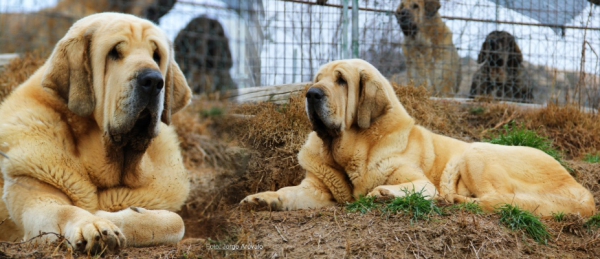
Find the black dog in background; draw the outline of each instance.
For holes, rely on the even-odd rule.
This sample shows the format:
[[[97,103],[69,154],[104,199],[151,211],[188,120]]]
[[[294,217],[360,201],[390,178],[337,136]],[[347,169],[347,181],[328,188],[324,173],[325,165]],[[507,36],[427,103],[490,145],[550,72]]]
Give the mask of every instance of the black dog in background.
[[[475,73],[473,77],[469,97],[473,98],[476,96],[494,95],[499,99],[526,102],[531,102],[533,99],[533,87],[526,85],[524,66],[522,66],[523,56],[519,47],[513,35],[505,31],[492,31],[486,38],[479,53],[477,62],[482,65]]]
[[[228,39],[220,22],[216,20],[204,17],[197,17],[188,23],[185,29],[181,30],[174,41],[174,46],[176,53],[176,60],[185,76],[189,85],[194,93],[209,93],[234,89],[238,88],[230,75],[229,71],[233,64],[232,56],[230,51]]]

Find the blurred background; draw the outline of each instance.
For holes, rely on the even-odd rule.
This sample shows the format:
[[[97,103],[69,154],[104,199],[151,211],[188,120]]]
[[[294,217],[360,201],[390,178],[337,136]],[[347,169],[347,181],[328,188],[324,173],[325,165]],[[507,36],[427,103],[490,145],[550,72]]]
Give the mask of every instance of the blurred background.
[[[92,13],[110,11],[129,13],[152,20],[160,26],[174,43],[176,58],[194,91],[199,94],[257,87],[271,86],[310,81],[320,66],[332,60],[344,58],[363,58],[370,62],[392,81],[407,85],[406,62],[402,50],[403,35],[395,16],[399,0],[206,0],[1,0],[0,5],[0,54],[22,53],[37,51],[47,54],[75,20]],[[453,34],[453,41],[461,59],[462,69],[462,80],[456,97],[468,97],[474,72],[482,65],[476,62],[487,34],[496,30],[507,31],[515,37],[523,56],[522,67],[526,74],[524,84],[533,90],[533,99],[527,101],[542,104],[552,101],[563,104],[572,103],[596,109],[600,101],[600,9],[587,0],[440,0],[441,6],[439,13]],[[356,4],[359,12],[351,12]]]

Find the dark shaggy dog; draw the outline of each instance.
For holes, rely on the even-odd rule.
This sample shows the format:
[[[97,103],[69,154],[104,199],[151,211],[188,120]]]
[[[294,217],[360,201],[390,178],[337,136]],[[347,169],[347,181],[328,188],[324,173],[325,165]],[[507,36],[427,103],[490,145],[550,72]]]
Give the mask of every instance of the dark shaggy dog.
[[[233,63],[228,40],[225,34],[224,30],[219,21],[204,17],[197,17],[191,21],[184,29],[179,32],[174,42],[175,51],[177,52],[176,59],[187,79],[188,83],[194,92],[197,93],[220,91],[237,88],[229,72]]]
[[[504,31],[492,31],[487,37],[478,56],[477,62],[482,65],[474,74],[470,91],[469,97],[473,98],[480,95],[494,95],[500,99],[529,102],[533,99],[532,87],[525,84],[524,75],[524,69],[522,65],[523,57],[520,49],[513,35]]]

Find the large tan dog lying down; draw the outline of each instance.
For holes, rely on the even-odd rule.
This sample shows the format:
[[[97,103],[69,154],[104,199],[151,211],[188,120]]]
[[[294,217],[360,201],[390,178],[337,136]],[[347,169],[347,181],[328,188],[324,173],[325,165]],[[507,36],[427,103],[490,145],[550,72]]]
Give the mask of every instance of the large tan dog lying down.
[[[557,212],[572,213],[590,216],[596,212],[594,199],[590,192],[579,184],[557,161],[543,152],[533,148],[496,145],[487,143],[468,143],[433,133],[425,128],[417,126],[398,100],[391,85],[373,66],[361,59],[335,61],[324,65],[314,79],[314,83],[306,95],[306,110],[314,131],[308,137],[298,156],[300,165],[306,170],[306,176],[300,185],[248,196],[240,202],[246,204],[268,205],[273,210],[290,210],[316,208],[353,201],[362,195],[403,197],[406,191],[421,191],[430,198],[441,197],[453,202],[477,202],[485,211],[493,211],[496,206],[503,204],[513,204],[540,215],[547,216]]]
[[[75,249],[85,252],[98,253],[117,250],[125,245],[136,246],[176,243],[184,236],[184,226],[181,217],[173,212],[182,206],[189,192],[189,177],[183,165],[175,130],[169,126],[171,115],[189,103],[191,92],[178,66],[173,60],[173,50],[164,33],[151,22],[131,15],[112,13],[101,13],[78,20],[58,43],[48,61],[5,100],[0,108],[0,149],[10,157],[0,160],[3,176],[0,180],[3,198],[0,202],[0,240],[27,240],[47,231],[64,236]],[[43,235],[33,241],[40,242],[55,239],[56,235]]]

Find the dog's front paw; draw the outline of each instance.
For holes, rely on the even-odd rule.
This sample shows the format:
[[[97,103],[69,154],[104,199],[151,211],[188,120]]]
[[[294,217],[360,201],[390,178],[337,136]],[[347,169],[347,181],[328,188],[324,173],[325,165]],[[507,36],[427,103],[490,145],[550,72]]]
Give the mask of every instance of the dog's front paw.
[[[282,210],[282,202],[279,196],[276,192],[263,192],[257,194],[246,196],[240,203],[240,205],[250,207],[256,207],[263,208],[265,207],[271,210]]]
[[[476,199],[475,199],[458,194],[447,194],[445,195],[444,196],[444,200],[449,203],[451,204],[458,203],[469,203],[476,202]]]
[[[66,230],[65,235],[76,251],[97,255],[108,253],[116,253],[127,244],[125,236],[119,228],[110,221],[92,215],[91,217],[79,220],[69,225]]]

